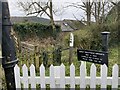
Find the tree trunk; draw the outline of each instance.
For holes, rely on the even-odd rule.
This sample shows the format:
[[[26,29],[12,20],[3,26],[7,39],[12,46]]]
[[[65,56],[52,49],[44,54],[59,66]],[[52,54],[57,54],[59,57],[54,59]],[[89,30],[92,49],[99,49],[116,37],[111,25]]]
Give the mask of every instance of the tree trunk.
[[[98,15],[97,19],[99,20],[97,20],[99,24],[101,22],[100,19],[100,13],[101,9],[100,11],[101,6],[101,2],[99,0],[98,4],[98,8],[97,13],[98,13],[97,17]]]
[[[91,3],[89,2],[90,1],[86,2],[87,11],[86,9],[87,13],[87,25],[90,25],[91,21]]]
[[[102,6],[102,23],[104,23],[105,17],[105,3],[103,1]]]
[[[100,11],[101,6],[101,2],[100,1],[98,2],[94,2],[95,7],[95,11],[94,15],[96,23],[99,24],[100,22],[100,13],[101,9]]]
[[[94,3],[95,7],[95,12],[94,17],[95,15],[95,21],[98,22],[97,19],[98,21],[97,16],[97,3],[96,2]]]
[[[50,15],[50,19],[53,31],[54,39],[56,39],[56,29],[53,16],[53,9],[52,0],[50,0],[50,9],[49,7]]]

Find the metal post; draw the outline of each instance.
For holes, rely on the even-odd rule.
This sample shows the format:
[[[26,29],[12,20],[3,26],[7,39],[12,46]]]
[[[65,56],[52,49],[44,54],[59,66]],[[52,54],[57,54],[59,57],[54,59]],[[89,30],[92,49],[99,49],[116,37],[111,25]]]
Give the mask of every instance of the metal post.
[[[6,1],[2,2],[2,65],[4,69],[5,73],[5,75],[7,86],[7,90],[15,90],[15,84],[14,71],[14,67],[15,65],[18,61],[16,55],[16,53],[14,43],[13,36],[12,38],[11,31],[12,25],[10,21],[10,15],[9,10],[8,3],[9,2]]]
[[[2,65],[1,67],[2,63],[2,47],[1,49],[2,43],[2,2],[0,0],[0,71],[2,71]],[[0,89],[2,90],[2,79],[0,79]],[[2,72],[0,72],[0,76],[2,76]]]
[[[102,51],[106,52],[106,57],[104,61],[104,64],[105,62],[108,67],[108,40],[110,32],[101,32],[102,38]]]
[[[0,0],[0,64],[1,66],[2,58],[2,47],[1,49],[2,45],[2,2]]]

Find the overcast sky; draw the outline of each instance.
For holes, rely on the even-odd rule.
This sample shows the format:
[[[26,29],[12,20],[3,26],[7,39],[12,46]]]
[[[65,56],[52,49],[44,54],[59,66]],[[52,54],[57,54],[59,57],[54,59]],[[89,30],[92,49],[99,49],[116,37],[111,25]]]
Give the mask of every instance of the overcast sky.
[[[54,15],[54,19],[56,20],[71,19],[75,19],[74,16],[75,15],[78,19],[82,19],[82,17],[84,14],[85,13],[81,10],[80,12],[78,9],[74,8],[66,8],[66,9],[62,7],[65,7],[69,2],[73,2],[73,0],[67,0],[67,3],[66,0],[53,0],[54,2],[54,8],[60,11],[60,12],[57,13],[57,15]],[[8,0],[10,9],[10,12],[11,16],[25,16],[26,15],[17,5],[15,0]],[[74,0],[74,3],[79,1],[81,0]],[[49,18],[45,15],[41,17],[47,18]]]
[[[54,4],[53,8],[56,8],[54,9],[60,11],[56,14],[58,15],[54,15],[54,19],[56,20],[71,19],[75,19],[75,17],[78,17],[76,18],[80,20],[83,19],[83,15],[85,18],[85,14],[83,10],[77,9],[73,7],[66,8],[62,8],[64,7],[71,3],[75,3],[83,1],[85,2],[87,0],[52,0],[53,2],[53,6]],[[18,0],[8,0],[10,9],[10,12],[11,16],[26,16],[25,12],[24,12],[19,8],[21,7],[18,7],[16,3]],[[48,1],[46,0],[23,0],[26,1]],[[104,1],[108,1],[106,2],[111,1],[117,2],[115,1],[120,1],[120,0],[102,0]],[[47,18],[49,18],[45,15],[41,17]],[[98,1],[100,0],[95,0]]]

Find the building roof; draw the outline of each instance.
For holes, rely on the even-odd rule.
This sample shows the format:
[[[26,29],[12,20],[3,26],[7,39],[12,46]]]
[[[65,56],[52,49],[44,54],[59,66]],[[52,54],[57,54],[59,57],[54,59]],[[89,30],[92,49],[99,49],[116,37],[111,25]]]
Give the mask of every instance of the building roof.
[[[65,19],[62,21],[55,21],[55,24],[57,24],[61,26],[62,31],[71,31],[83,29],[82,28],[86,25],[84,24],[80,21],[74,20]]]

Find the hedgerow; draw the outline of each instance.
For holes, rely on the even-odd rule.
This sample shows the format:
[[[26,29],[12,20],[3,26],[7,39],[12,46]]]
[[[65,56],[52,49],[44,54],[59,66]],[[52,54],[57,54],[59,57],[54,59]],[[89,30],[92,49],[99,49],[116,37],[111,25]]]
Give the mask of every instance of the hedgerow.
[[[17,23],[13,25],[14,31],[18,34],[21,39],[25,39],[23,38],[30,36],[28,37],[37,36],[41,38],[46,38],[50,36],[55,37],[53,36],[57,34],[61,31],[60,26],[56,25],[56,30],[55,33],[52,29],[52,26],[50,25],[44,25],[40,23]]]

